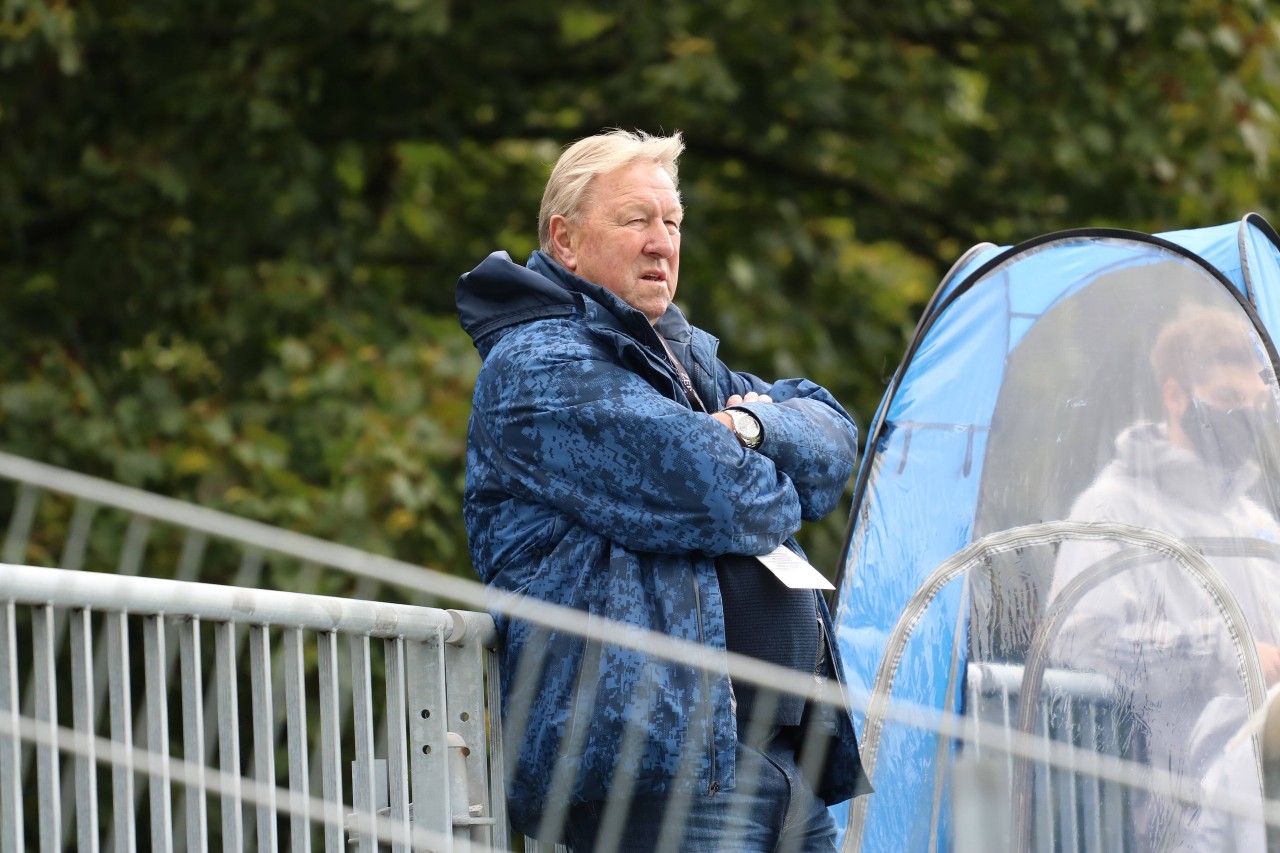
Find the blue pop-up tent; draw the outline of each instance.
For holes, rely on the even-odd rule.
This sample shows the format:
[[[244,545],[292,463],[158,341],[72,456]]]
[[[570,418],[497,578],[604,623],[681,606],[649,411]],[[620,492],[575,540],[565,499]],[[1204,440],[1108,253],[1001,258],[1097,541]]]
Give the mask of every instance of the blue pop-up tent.
[[[1280,328],[1280,236],[1252,213],[1237,223],[1157,235],[1095,228],[1051,234],[1013,247],[977,246],[958,261],[932,298],[869,430],[837,591],[837,635],[854,695],[867,702],[859,734],[876,793],[837,810],[845,851],[946,850],[950,842],[951,770],[964,755],[977,755],[992,730],[1021,731],[1202,780],[1226,773],[1222,729],[1261,704],[1267,681],[1256,652],[1276,628],[1261,587],[1280,564],[1275,553],[1280,450],[1274,335]],[[1147,849],[1205,832],[1204,821],[1148,792],[1136,794],[1005,756],[1014,801],[1009,831],[1015,843],[1039,849]],[[1221,409],[1250,424],[1247,436],[1192,419]],[[952,712],[988,727],[962,732],[956,718],[920,712]],[[1261,767],[1257,739],[1238,767]],[[1202,399],[1220,392],[1241,394],[1216,408]]]

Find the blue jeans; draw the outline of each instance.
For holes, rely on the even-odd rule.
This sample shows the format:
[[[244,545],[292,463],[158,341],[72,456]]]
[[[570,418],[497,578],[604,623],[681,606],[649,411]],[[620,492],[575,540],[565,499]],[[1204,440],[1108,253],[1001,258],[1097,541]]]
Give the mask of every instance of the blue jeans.
[[[798,769],[794,744],[776,733],[757,748],[738,742],[736,756],[736,788],[711,795],[702,792],[689,796],[662,795],[635,797],[629,801],[585,802],[571,808],[565,828],[565,842],[574,853],[713,853],[835,853],[835,824],[824,803],[813,791]],[[619,810],[629,806],[629,811],[623,818]]]

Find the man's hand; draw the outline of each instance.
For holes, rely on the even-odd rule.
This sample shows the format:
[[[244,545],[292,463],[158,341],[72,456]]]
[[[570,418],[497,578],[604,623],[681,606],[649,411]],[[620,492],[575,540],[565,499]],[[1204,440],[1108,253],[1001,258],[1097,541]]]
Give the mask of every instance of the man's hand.
[[[758,394],[754,392],[748,392],[745,396],[739,395],[733,395],[726,401],[725,408],[727,408],[745,403],[773,403],[772,398],[767,395]],[[719,411],[710,415],[716,420],[727,428],[732,430],[732,421],[729,415],[723,411]]]

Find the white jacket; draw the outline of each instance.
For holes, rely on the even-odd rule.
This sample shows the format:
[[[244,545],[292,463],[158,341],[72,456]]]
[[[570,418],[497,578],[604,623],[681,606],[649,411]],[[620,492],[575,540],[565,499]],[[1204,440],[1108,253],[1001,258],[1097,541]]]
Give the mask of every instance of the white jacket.
[[[1245,658],[1240,651],[1258,641],[1276,643],[1276,613],[1280,612],[1280,561],[1263,556],[1225,556],[1208,551],[1205,556],[1237,599],[1248,623],[1248,635],[1233,640],[1218,607],[1175,556],[1138,549],[1139,553],[1156,558],[1102,580],[1072,606],[1049,649],[1053,666],[1099,672],[1114,680],[1145,734],[1147,763],[1200,780],[1221,757],[1229,730],[1220,736],[1193,738],[1192,733],[1216,730],[1201,720],[1210,704],[1221,698],[1244,705]],[[1162,425],[1140,424],[1120,434],[1116,457],[1073,503],[1070,520],[1116,522],[1159,531],[1185,541],[1216,539],[1238,548],[1280,542],[1280,523],[1246,493],[1258,480],[1258,468],[1250,465],[1232,474],[1206,465],[1191,451],[1168,442]],[[1186,812],[1164,799],[1139,797],[1134,811],[1140,837],[1153,847],[1186,848]],[[1071,582],[1092,566],[1121,550],[1119,543],[1072,541],[1061,545],[1048,602],[1051,609]]]
[[[1258,469],[1251,465],[1230,476],[1201,462],[1193,452],[1168,442],[1162,425],[1142,423],[1120,434],[1116,457],[1072,504],[1070,520],[1117,522],[1159,531],[1191,543],[1205,539],[1228,540],[1242,546],[1260,543],[1280,543],[1280,523],[1246,493],[1258,481]],[[1207,655],[1221,661],[1230,650],[1219,645],[1226,638],[1217,610],[1172,558],[1125,571],[1101,583],[1075,606],[1055,646],[1054,658],[1070,665],[1108,669],[1131,664],[1138,643],[1149,653],[1153,649],[1193,658]],[[1280,563],[1262,556],[1225,556],[1208,553],[1206,557],[1234,593],[1257,640],[1274,642],[1280,601],[1272,602],[1280,590]],[[1098,561],[1118,551],[1121,546],[1105,542],[1067,542],[1061,547],[1049,596],[1051,605],[1071,581]]]

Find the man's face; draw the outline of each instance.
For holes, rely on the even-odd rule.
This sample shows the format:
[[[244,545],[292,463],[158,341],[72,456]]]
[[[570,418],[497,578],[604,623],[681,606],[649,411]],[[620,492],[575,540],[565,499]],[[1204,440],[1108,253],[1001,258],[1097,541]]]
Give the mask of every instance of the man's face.
[[[684,214],[673,181],[661,166],[651,162],[638,162],[595,177],[588,190],[589,198],[577,224],[561,216],[552,217],[552,238],[558,262],[581,277],[603,287],[646,315],[651,324],[662,316],[676,293],[679,266],[680,226]]]
[[[1197,400],[1224,411],[1244,409],[1265,410],[1271,398],[1268,387],[1261,375],[1259,366],[1238,364],[1219,364],[1210,368],[1201,381],[1192,386],[1191,395]]]
[[[1183,389],[1174,378],[1166,382],[1165,391],[1168,437],[1172,443],[1194,450],[1205,462],[1232,471],[1256,455],[1259,440],[1273,428],[1275,417],[1272,411],[1270,390],[1257,365],[1218,364],[1210,367],[1190,389]]]

